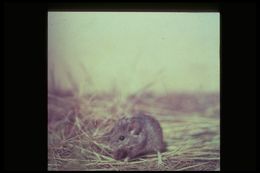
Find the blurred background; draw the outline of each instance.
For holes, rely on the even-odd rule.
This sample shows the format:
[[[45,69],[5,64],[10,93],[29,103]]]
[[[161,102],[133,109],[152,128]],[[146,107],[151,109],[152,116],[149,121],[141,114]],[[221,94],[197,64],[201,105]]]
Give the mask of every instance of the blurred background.
[[[220,44],[219,39],[220,35],[219,24],[219,13],[183,13],[161,12],[48,12],[48,88],[49,92],[72,93],[82,94],[91,93],[101,93],[115,91],[126,96],[133,94],[144,88],[148,91],[153,93],[164,94],[175,92],[199,92],[214,93],[219,92],[220,78],[220,62],[219,48]]]

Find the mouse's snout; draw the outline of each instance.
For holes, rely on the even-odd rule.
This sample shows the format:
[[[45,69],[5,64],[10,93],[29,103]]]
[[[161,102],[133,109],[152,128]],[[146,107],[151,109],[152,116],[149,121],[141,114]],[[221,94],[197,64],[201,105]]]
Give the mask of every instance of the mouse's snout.
[[[119,160],[123,159],[127,157],[127,151],[123,149],[119,149],[115,151],[113,155],[113,158],[117,160]]]

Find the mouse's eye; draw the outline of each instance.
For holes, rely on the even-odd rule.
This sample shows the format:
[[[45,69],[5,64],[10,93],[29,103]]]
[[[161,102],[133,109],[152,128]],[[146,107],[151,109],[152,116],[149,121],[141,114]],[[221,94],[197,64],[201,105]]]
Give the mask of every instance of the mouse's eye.
[[[124,136],[120,136],[119,139],[120,140],[124,140],[126,138]]]

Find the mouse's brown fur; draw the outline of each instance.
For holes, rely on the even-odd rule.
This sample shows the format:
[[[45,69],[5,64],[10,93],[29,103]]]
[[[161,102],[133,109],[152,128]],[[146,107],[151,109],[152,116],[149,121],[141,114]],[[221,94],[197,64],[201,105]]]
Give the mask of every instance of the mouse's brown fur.
[[[163,136],[162,129],[159,123],[156,119],[149,115],[142,113],[138,113],[131,117],[124,117],[118,120],[113,129],[106,135],[107,143],[111,146],[114,159],[120,160],[126,158],[130,158],[128,159],[134,158],[138,156],[150,153],[155,153],[159,151],[161,152],[165,150],[166,146],[163,140]]]

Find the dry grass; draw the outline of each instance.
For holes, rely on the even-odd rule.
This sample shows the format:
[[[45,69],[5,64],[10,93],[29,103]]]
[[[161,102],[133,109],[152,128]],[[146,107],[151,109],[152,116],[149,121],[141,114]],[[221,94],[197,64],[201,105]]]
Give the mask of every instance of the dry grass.
[[[48,169],[51,170],[153,170],[173,170],[177,171],[188,170],[220,170],[220,157],[219,106],[219,101],[218,94],[184,94],[171,94],[160,96],[149,93],[142,93],[135,97],[130,97],[124,101],[115,94],[110,94],[90,95],[79,98],[67,97],[62,97],[50,94],[48,96]],[[124,113],[129,113],[140,110],[149,112],[158,119],[162,127],[165,140],[167,144],[167,151],[162,154],[163,165],[157,165],[157,155],[153,154],[147,155],[128,162],[118,161],[110,157],[106,152],[108,147],[101,142],[100,137],[112,127],[114,122]]]

